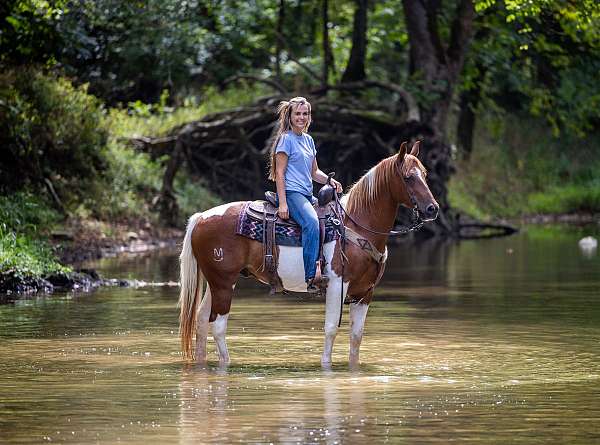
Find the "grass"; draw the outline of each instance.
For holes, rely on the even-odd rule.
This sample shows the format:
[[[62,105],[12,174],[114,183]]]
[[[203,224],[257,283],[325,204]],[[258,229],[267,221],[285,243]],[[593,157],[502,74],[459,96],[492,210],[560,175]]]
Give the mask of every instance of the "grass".
[[[543,123],[521,116],[504,116],[501,124],[490,116],[481,118],[474,140],[474,150],[469,160],[456,160],[457,171],[449,183],[449,198],[451,206],[459,211],[484,220],[496,218],[518,218],[525,215],[542,214],[560,214],[584,212],[600,212],[600,150],[600,134],[592,134],[583,139],[566,136],[555,138]]]
[[[553,187],[543,192],[530,194],[528,198],[528,206],[533,212],[540,213],[554,213],[558,214],[576,212],[595,212],[600,211],[600,182],[596,185],[592,184],[585,185],[571,184],[562,187]]]

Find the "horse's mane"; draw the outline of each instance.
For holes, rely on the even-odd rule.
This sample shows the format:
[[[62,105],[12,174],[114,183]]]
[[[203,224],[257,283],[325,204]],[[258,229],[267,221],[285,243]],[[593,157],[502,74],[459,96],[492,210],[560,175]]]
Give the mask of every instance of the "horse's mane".
[[[395,165],[398,156],[397,154],[384,159],[374,166],[357,181],[351,187],[347,195],[347,200],[346,211],[351,213],[358,209],[365,210],[372,209],[377,201],[384,193],[389,192],[389,184],[391,179],[397,175],[397,171]],[[422,163],[414,156],[406,154],[402,166],[402,175],[406,176],[411,168],[416,165],[426,176],[426,170]]]

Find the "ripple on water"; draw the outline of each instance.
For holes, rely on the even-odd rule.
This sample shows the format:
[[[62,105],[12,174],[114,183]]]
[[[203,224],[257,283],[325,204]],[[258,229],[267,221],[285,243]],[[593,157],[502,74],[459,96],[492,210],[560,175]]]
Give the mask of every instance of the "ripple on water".
[[[104,289],[91,295],[52,296],[0,307],[0,442],[141,443],[248,443],[352,443],[356,442],[457,443],[599,443],[600,403],[600,302],[597,297],[599,258],[579,258],[561,243],[514,238],[487,242],[391,250],[389,268],[370,308],[361,354],[363,364],[355,370],[347,366],[348,330],[346,314],[334,348],[334,364],[328,371],[321,368],[323,301],[294,295],[270,297],[246,281],[238,286],[243,297],[234,299],[228,334],[232,363],[227,369],[217,366],[214,343],[209,340],[210,360],[207,366],[189,366],[182,362],[177,335],[177,288]],[[123,267],[109,266],[144,281],[165,282],[174,279],[156,267],[162,263],[171,274],[178,258],[150,258]]]

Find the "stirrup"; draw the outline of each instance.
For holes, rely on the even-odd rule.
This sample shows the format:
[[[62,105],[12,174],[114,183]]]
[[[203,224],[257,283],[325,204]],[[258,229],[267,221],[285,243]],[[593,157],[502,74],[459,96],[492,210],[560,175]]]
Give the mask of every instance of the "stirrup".
[[[325,292],[329,281],[329,277],[325,275],[319,275],[307,281],[307,293],[320,293]]]

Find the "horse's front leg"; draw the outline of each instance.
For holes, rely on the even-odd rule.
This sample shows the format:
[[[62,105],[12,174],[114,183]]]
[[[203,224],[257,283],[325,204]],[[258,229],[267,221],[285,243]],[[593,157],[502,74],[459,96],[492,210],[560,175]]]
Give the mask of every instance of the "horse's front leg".
[[[351,366],[355,366],[359,364],[359,352],[363,334],[364,325],[369,305],[361,303],[352,303],[350,306],[350,341],[349,364]]]
[[[341,303],[340,299],[344,299],[348,284],[344,285],[341,278],[333,275],[328,284],[326,296],[326,304],[324,330],[325,335],[324,348],[321,362],[324,367],[332,364],[332,356],[333,346],[337,332],[341,308]]]

